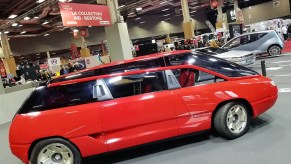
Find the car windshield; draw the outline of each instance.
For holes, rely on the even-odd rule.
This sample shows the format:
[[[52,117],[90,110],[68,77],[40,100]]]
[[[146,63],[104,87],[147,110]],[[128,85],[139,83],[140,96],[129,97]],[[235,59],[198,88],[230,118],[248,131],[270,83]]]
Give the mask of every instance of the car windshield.
[[[230,77],[238,77],[247,76],[258,75],[258,73],[252,70],[232,62],[206,54],[201,54],[193,52],[188,52],[190,53],[186,53],[178,55],[172,55],[168,57],[168,65],[172,65],[173,66],[178,65],[182,65],[186,63],[198,66],[221,74]]]
[[[205,53],[211,53],[209,54],[214,55],[224,53],[230,51],[227,49],[220,48],[206,47],[208,48],[199,49],[195,50],[197,51]]]

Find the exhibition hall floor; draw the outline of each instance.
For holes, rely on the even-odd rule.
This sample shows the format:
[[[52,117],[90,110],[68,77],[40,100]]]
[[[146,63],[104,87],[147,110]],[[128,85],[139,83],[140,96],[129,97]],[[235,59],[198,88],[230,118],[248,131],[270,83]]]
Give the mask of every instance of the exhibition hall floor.
[[[262,163],[267,164],[283,164],[290,163],[291,159],[290,153],[291,151],[291,108],[291,54],[289,55],[283,55],[279,57],[267,58],[260,58],[252,68],[260,73],[260,60],[266,60],[268,77],[270,77],[277,83],[279,90],[279,97],[275,106],[270,110],[253,121],[249,132],[242,137],[231,141],[206,133],[199,135],[184,138],[141,147],[93,157],[85,159],[83,163],[88,164],[105,164],[109,163],[130,164],[157,164],[155,163],[180,164],[198,163],[207,164],[222,163],[251,164],[258,164]],[[0,163],[15,164],[22,163],[11,154],[8,145],[8,129],[10,124],[5,124],[0,126]]]

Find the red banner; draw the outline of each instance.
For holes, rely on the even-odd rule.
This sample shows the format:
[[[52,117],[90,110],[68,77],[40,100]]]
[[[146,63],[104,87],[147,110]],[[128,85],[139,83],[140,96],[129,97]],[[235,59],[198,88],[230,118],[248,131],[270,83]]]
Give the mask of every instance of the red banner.
[[[102,5],[83,4],[73,3],[59,3],[63,24],[65,26],[107,26],[111,25],[110,20],[111,20],[108,6]]]
[[[7,76],[6,71],[4,64],[0,58],[0,74],[2,77],[6,77]]]

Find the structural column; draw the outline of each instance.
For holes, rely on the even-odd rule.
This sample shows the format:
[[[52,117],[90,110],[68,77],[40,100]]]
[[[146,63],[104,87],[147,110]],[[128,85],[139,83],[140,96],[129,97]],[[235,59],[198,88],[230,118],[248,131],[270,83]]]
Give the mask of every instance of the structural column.
[[[3,63],[5,67],[7,75],[8,74],[14,74],[15,77],[16,75],[16,63],[14,57],[12,55],[10,47],[8,40],[7,35],[3,34],[1,34],[1,44],[3,51],[4,56]]]
[[[118,1],[116,0],[107,0],[107,4],[109,8],[111,19],[111,24],[113,25],[105,27],[106,38],[108,44],[111,61],[116,61],[125,59],[129,59],[133,58],[131,48],[130,40],[128,31],[127,24],[122,21],[120,14],[118,10]]]
[[[218,12],[216,24],[216,29],[218,29],[223,28],[224,30],[228,29],[228,24],[223,14],[222,9],[223,4],[223,0],[218,0],[218,5],[217,10]]]
[[[183,26],[184,36],[186,39],[194,37],[195,33],[194,35],[194,23],[192,19],[190,17],[188,2],[188,0],[181,0],[181,4],[183,16],[184,21],[183,22]]]

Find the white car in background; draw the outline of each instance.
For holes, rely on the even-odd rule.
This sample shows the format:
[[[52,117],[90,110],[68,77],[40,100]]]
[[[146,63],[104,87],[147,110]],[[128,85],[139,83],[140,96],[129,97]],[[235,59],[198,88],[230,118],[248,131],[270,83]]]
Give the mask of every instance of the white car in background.
[[[243,66],[247,66],[253,64],[255,64],[254,63],[256,59],[256,55],[250,51],[232,50],[220,48],[206,47],[202,48],[195,49],[196,52],[199,52],[204,53],[209,55],[213,55],[220,58],[236,63]]]

